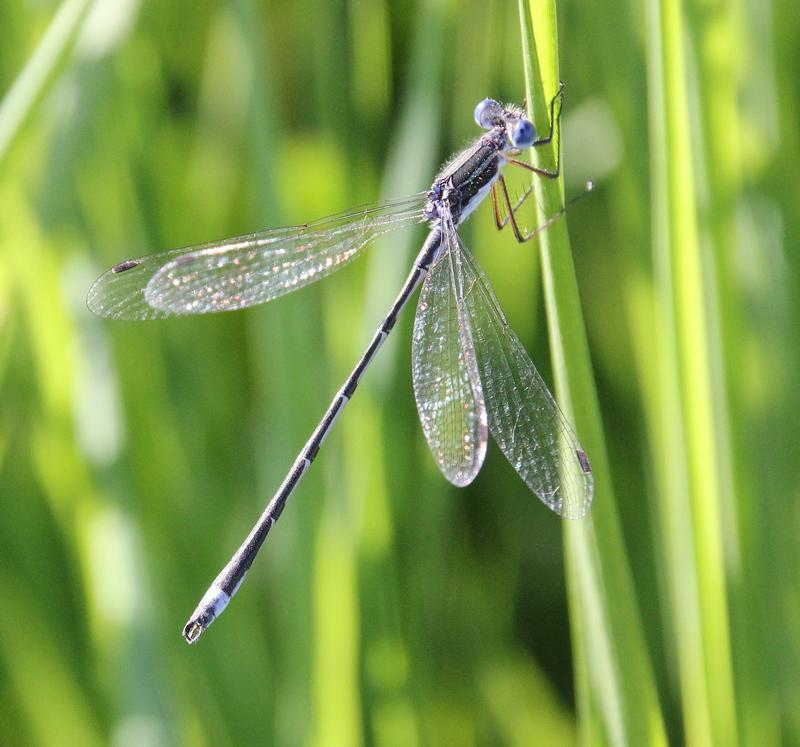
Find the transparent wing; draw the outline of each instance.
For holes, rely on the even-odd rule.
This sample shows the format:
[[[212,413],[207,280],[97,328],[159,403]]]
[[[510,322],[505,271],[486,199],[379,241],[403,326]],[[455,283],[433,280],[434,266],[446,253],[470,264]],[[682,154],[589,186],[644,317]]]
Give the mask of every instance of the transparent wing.
[[[410,197],[373,204],[349,212],[333,215],[310,224],[273,229],[230,239],[172,250],[120,263],[99,277],[88,291],[87,305],[95,314],[114,319],[140,320],[239,309],[262,303],[306,285],[331,273],[355,257],[375,237],[398,227],[423,221],[422,209],[426,201],[425,192]]]
[[[552,510],[567,518],[581,518],[589,509],[593,496],[593,477],[588,459],[573,431],[516,335],[510,328],[484,273],[468,250],[462,247],[462,271],[465,290],[464,299],[474,334],[477,358],[491,432],[506,457],[531,490]]]
[[[412,339],[412,369],[414,390],[422,428],[435,459],[445,477],[456,486],[468,485],[475,478],[484,461],[488,437],[487,417],[470,323],[462,298],[460,283],[461,254],[454,229],[450,224],[441,255],[430,269],[423,286],[418,303]]]

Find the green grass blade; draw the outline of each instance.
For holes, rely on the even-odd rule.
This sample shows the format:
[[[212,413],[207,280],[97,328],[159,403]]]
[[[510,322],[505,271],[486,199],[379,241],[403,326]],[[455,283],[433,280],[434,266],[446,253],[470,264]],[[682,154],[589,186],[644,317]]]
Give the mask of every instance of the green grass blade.
[[[696,173],[692,149],[689,78],[685,65],[685,21],[680,3],[667,1],[649,3],[649,63],[651,158],[655,283],[659,385],[656,444],[656,471],[670,595],[680,677],[680,691],[687,744],[737,744],[737,735],[728,610],[722,542],[723,533],[721,511],[723,461],[720,434],[715,418],[715,380],[711,335],[718,326],[709,299],[713,296],[714,278],[704,266],[695,202]]]
[[[13,140],[24,124],[30,112],[41,99],[49,83],[54,77],[59,67],[71,49],[84,18],[91,4],[91,0],[64,0],[34,53],[0,104],[0,162],[2,162]]]
[[[618,744],[666,744],[666,737],[635,598],[627,556],[615,507],[597,399],[578,294],[566,221],[561,219],[541,235],[540,244],[545,301],[558,400],[574,424],[592,462],[595,475],[595,502],[589,518],[564,525],[571,616],[576,665],[577,693],[581,735],[584,742]],[[535,116],[538,131],[548,130],[541,118],[558,83],[555,7],[553,2],[529,4],[519,0],[528,104]],[[536,179],[536,194],[543,218],[558,211],[563,205],[561,182]]]

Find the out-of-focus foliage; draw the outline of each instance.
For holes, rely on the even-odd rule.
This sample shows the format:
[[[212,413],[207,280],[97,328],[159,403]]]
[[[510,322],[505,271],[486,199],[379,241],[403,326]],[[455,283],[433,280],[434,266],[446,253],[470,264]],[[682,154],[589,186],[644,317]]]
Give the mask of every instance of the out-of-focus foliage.
[[[496,1],[140,3],[136,0],[0,1],[0,744],[527,744],[619,743],[627,722],[664,723],[671,743],[764,745],[800,743],[800,530],[797,367],[800,120],[800,16],[792,2],[563,2],[558,5],[560,76],[566,83],[563,159],[568,197],[592,177],[598,188],[567,214],[609,462],[595,502],[614,501],[626,544],[618,562],[632,571],[634,600],[588,598],[586,587],[567,587],[562,560],[562,522],[534,499],[494,447],[474,485],[460,491],[442,480],[419,429],[410,381],[410,313],[405,314],[294,497],[228,612],[193,649],[179,637],[183,621],[268,499],[397,291],[422,230],[382,240],[361,260],[320,284],[247,312],[140,324],[104,323],[85,310],[84,293],[99,271],[128,256],[318,217],[362,202],[424,190],[442,159],[476,134],[471,111],[484,96],[519,101],[525,90],[517,6]],[[548,381],[553,382],[536,243],[520,246],[496,231],[487,205],[464,228],[509,317]],[[642,660],[594,667],[585,645],[571,648],[569,610],[603,603],[608,618],[581,617],[582,640],[612,644],[615,630],[643,632]],[[652,670],[659,703],[625,677]],[[598,510],[593,529],[597,543],[617,542]],[[605,714],[627,707],[619,723],[595,718],[588,701]]]

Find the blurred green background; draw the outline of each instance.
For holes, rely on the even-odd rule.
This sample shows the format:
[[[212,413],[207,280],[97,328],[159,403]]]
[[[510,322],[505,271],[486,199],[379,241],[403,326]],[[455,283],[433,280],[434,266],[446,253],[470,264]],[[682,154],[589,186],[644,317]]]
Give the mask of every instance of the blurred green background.
[[[131,256],[318,217],[362,202],[425,190],[442,160],[476,134],[472,109],[483,96],[519,101],[526,95],[518,5],[496,1],[142,2],[135,0],[0,0],[0,743],[11,745],[313,744],[325,745],[800,744],[800,557],[798,335],[800,16],[792,0],[655,0],[558,4],[560,78],[566,82],[563,158],[567,196],[593,177],[597,190],[567,215],[596,388],[570,400],[599,481],[592,515],[577,528],[567,526],[531,495],[494,446],[476,483],[460,491],[440,477],[418,425],[410,378],[411,310],[407,311],[287,509],[230,609],[195,648],[186,646],[179,631],[201,594],[260,513],[401,284],[423,229],[379,241],[366,257],[321,284],[247,312],[137,324],[103,322],[85,309],[85,291],[100,270]],[[462,231],[546,380],[553,382],[542,283],[536,241],[521,247],[496,230],[485,206]],[[538,49],[556,49],[549,4],[532,3]],[[603,432],[583,432],[584,402],[600,404]]]

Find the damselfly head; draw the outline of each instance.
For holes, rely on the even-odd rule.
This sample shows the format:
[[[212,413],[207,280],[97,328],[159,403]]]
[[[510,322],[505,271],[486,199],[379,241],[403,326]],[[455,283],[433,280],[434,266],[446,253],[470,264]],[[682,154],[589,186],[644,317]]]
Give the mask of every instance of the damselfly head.
[[[516,150],[530,147],[536,138],[536,132],[532,123],[527,117],[524,109],[511,105],[505,106],[495,100],[487,98],[478,103],[475,109],[474,116],[475,122],[482,128],[487,130],[497,127],[504,128],[509,148]]]

